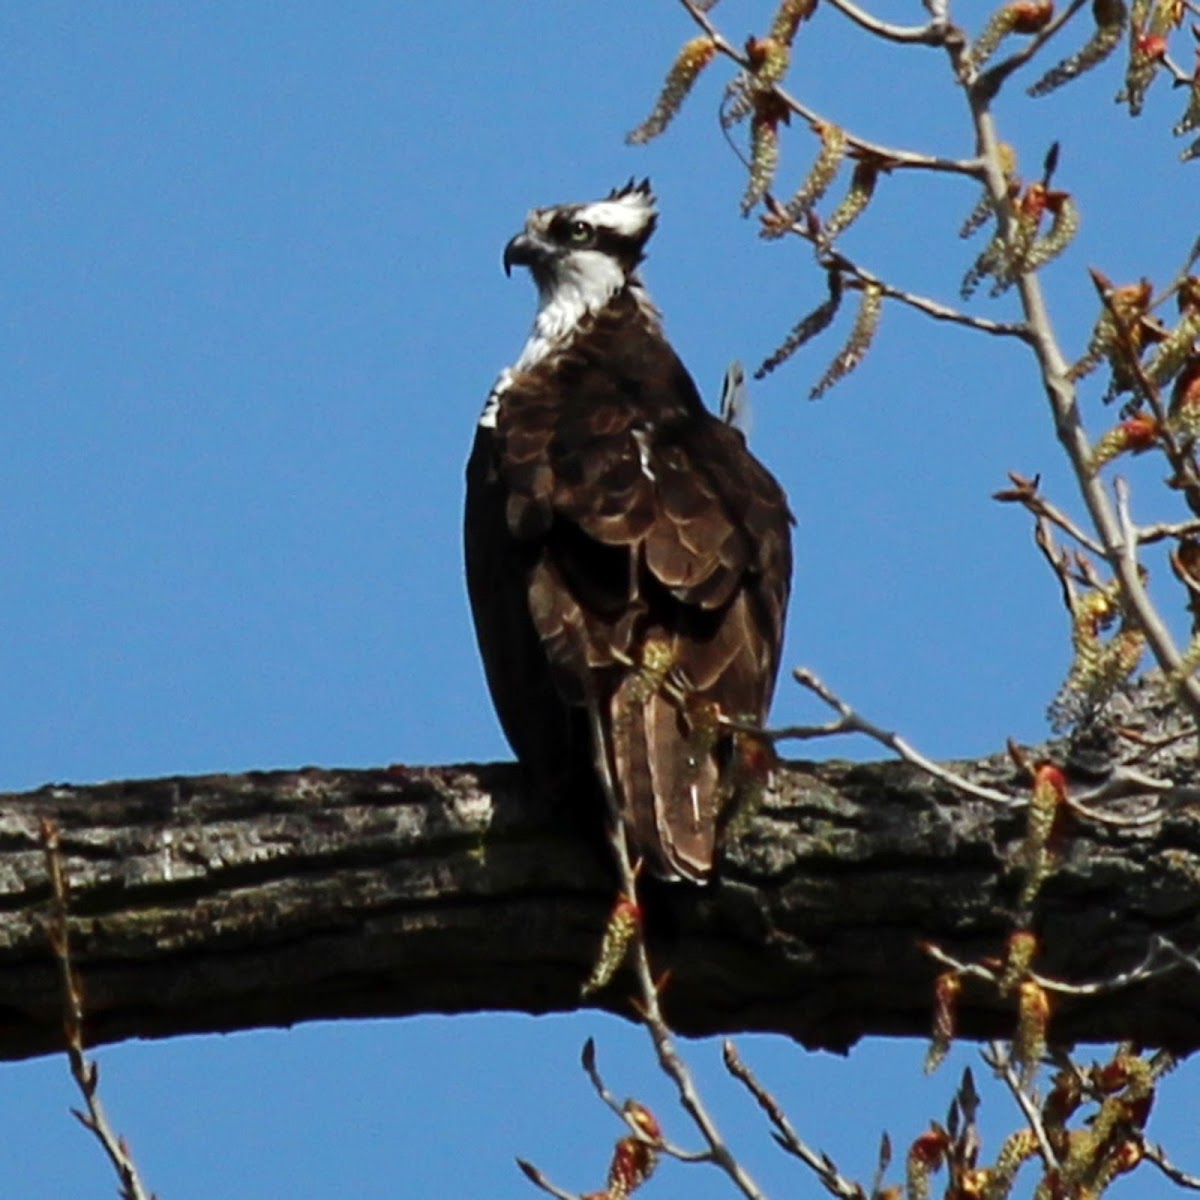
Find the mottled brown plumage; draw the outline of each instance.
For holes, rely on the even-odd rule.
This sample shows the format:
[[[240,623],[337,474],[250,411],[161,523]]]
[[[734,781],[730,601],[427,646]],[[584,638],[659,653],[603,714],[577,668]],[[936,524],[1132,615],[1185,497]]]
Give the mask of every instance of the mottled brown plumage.
[[[791,569],[789,514],[780,486],[747,450],[742,434],[707,412],[687,371],[665,339],[634,269],[654,223],[649,191],[643,184],[646,228],[623,228],[592,254],[622,252],[621,274],[611,295],[600,289],[570,327],[502,376],[476,438],[468,468],[465,534],[468,587],[487,678],[502,725],[517,755],[541,786],[566,793],[607,766],[634,847],[659,875],[704,880],[712,870],[719,818],[731,795],[731,736],[705,737],[705,713],[764,721],[777,673]],[[554,231],[568,215],[608,212],[600,204],[534,212],[519,250],[539,282],[545,314],[561,264]],[[594,708],[602,745],[592,745],[588,708]]]

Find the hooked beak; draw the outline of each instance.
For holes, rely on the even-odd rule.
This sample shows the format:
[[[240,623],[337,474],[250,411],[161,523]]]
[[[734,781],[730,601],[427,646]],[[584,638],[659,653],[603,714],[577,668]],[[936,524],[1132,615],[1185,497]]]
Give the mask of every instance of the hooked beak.
[[[511,277],[512,266],[529,266],[533,263],[536,253],[534,242],[525,231],[513,237],[506,245],[503,256],[503,265],[506,276]]]
[[[526,226],[504,248],[504,275],[511,275],[513,266],[528,266],[536,278],[559,253],[558,247],[538,229]]]

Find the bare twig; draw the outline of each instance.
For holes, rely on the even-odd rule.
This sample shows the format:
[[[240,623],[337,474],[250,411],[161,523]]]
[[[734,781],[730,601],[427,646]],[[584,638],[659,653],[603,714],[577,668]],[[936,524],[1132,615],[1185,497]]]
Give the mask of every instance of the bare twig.
[[[981,1053],[985,1062],[1007,1086],[1033,1131],[1038,1142],[1039,1152],[1048,1171],[1060,1171],[1060,1164],[1047,1135],[1038,1107],[1023,1086],[1017,1073],[1013,1067],[1010,1054],[1002,1043],[993,1040],[988,1050]]]
[[[602,1102],[616,1115],[625,1122],[626,1117],[621,1104],[609,1090],[600,1075],[596,1061],[594,1040],[590,1037],[586,1040],[581,1056],[581,1064],[588,1077]]]
[[[1168,955],[1168,948],[1162,944],[1162,939],[1155,939],[1136,966],[1126,971],[1099,981],[1072,984],[1030,971],[1026,977],[1048,992],[1075,997],[1104,995],[1168,974],[1181,964],[1177,961],[1165,963],[1160,960]],[[997,987],[1000,979],[999,972],[981,964],[961,961],[932,943],[922,943],[922,949],[935,961],[962,975],[980,980]],[[1183,953],[1176,951],[1181,959]]]
[[[1138,541],[1143,545],[1155,543],[1169,538],[1174,539],[1180,539],[1200,533],[1200,519],[1193,518],[1185,521],[1170,523],[1156,523],[1139,527],[1137,531]]]
[[[579,1195],[560,1188],[548,1179],[541,1170],[528,1161],[518,1157],[515,1162],[529,1180],[542,1190],[560,1200],[582,1200]]]
[[[842,720],[837,719],[818,725],[790,725],[765,730],[753,723],[739,721],[732,718],[721,718],[721,724],[735,731],[760,735],[773,741],[796,740],[806,740],[843,734],[849,732]]]
[[[1068,6],[1035,35],[1018,51],[998,62],[979,77],[976,86],[987,96],[993,96],[1011,74],[1033,58],[1051,38],[1055,36],[1089,0],[1073,0]]]
[[[721,1168],[748,1200],[766,1200],[765,1194],[733,1154],[705,1106],[689,1069],[678,1052],[673,1035],[661,1013],[656,988],[651,974],[644,942],[639,937],[635,951],[635,962],[641,993],[642,1019],[651,1037],[662,1069],[676,1085],[680,1104],[692,1119],[709,1148],[708,1159]]]
[[[796,681],[816,695],[839,713],[839,719],[822,728],[826,734],[859,733],[867,736],[887,747],[903,759],[963,794],[1006,806],[1012,806],[1022,803],[1015,798],[993,789],[975,783],[923,755],[898,734],[883,729],[864,718],[838,696],[811,671],[805,668],[798,668],[792,671]],[[767,736],[780,736],[769,732]]]
[[[712,1161],[712,1154],[708,1151],[687,1151],[661,1138],[652,1142],[631,1116],[627,1107],[619,1101],[608,1088],[599,1072],[596,1060],[595,1044],[592,1038],[587,1038],[581,1057],[581,1063],[600,1099],[627,1127],[633,1135],[671,1157],[684,1162],[699,1162]]]
[[[1094,822],[1116,828],[1143,828],[1158,824],[1162,821],[1162,814],[1156,806],[1152,811],[1131,815],[1105,813],[1091,807],[1085,802],[1068,796],[1065,802],[1069,810],[1077,815]]]
[[[837,269],[871,286],[879,288],[885,296],[896,300],[936,320],[957,324],[985,333],[1027,340],[1029,332],[1022,323],[1001,322],[967,313],[922,295],[893,286],[846,257],[841,251],[828,248],[818,256],[822,266],[828,269]],[[808,237],[807,231],[796,225],[794,231]]]
[[[857,25],[876,36],[889,41],[905,44],[921,44],[929,46],[940,46],[946,38],[946,26],[944,22],[936,20],[922,26],[899,26],[877,18],[849,0],[830,0],[831,5]]]
[[[1123,477],[1119,476],[1113,480],[1113,486],[1121,539],[1119,547],[1121,559],[1129,573],[1139,576],[1140,572],[1137,555],[1139,542],[1131,511],[1131,497],[1128,483]]]
[[[1043,514],[1036,519],[1034,535],[1035,543],[1058,580],[1063,604],[1069,614],[1074,615],[1077,598],[1076,580],[1071,570],[1069,555],[1059,548],[1054,538],[1050,520]]]
[[[981,165],[978,159],[951,159],[878,144],[846,132],[846,143],[866,157],[872,157],[888,164],[888,169],[906,169],[967,176],[973,179],[981,178]],[[778,85],[774,85],[774,92],[791,111],[800,116],[814,128],[832,123]]]
[[[663,1016],[643,934],[639,927],[632,946],[634,970],[638,985],[639,1015],[651,1038],[662,1070],[675,1083],[680,1104],[692,1119],[709,1149],[706,1157],[725,1172],[748,1200],[766,1200],[765,1194],[733,1154],[704,1103],[688,1067],[678,1051],[673,1034]],[[587,708],[592,729],[597,771],[610,813],[609,832],[623,895],[633,898],[637,896],[637,872],[631,859],[615,786],[604,749],[605,742],[595,699],[591,698]]]
[[[1015,472],[1009,472],[1009,477],[1014,486],[1011,490],[996,493],[993,498],[1005,502],[1018,502],[1035,516],[1043,518],[1060,529],[1080,545],[1100,558],[1105,552],[1100,544],[1065,513],[1042,495],[1039,488],[1039,478],[1029,479]]]
[[[657,988],[652,974],[645,942],[640,933],[634,940],[634,965],[639,987],[640,1016],[651,1038],[662,1070],[675,1083],[680,1104],[692,1119],[708,1148],[711,1161],[723,1170],[742,1194],[750,1200],[766,1200],[766,1195],[733,1154],[702,1099],[687,1065],[679,1053],[673,1035],[662,1014]],[[635,874],[629,856],[623,823],[618,823],[612,833],[623,888],[632,895],[636,886]]]
[[[121,1200],[154,1200],[141,1182],[137,1167],[124,1140],[112,1130],[98,1093],[99,1072],[96,1064],[86,1058],[83,1045],[84,1011],[81,986],[70,956],[68,903],[69,887],[61,851],[60,836],[57,826],[49,820],[42,820],[41,835],[53,896],[48,932],[60,975],[63,1004],[64,1030],[71,1073],[85,1102],[87,1112],[71,1109],[73,1115],[96,1137],[118,1176]]]
[[[1175,1184],[1189,1190],[1200,1190],[1200,1176],[1188,1173],[1177,1167],[1169,1160],[1162,1146],[1154,1143],[1143,1142],[1142,1147],[1144,1158],[1155,1166]]]
[[[1193,83],[1193,75],[1180,65],[1174,61],[1168,53],[1164,52],[1161,59],[1162,65],[1170,75],[1175,86],[1187,86]]]
[[[1104,782],[1071,798],[1073,803],[1089,805],[1108,803],[1112,800],[1122,800],[1132,796],[1152,796],[1158,800],[1168,796],[1173,800],[1181,796],[1193,799],[1196,792],[1195,788],[1182,787],[1169,779],[1160,779],[1158,775],[1146,775],[1128,764],[1123,762],[1120,767],[1116,767]],[[1190,733],[1181,733],[1170,739],[1164,739],[1159,748],[1173,740],[1188,737]]]
[[[816,1175],[827,1191],[840,1200],[865,1200],[866,1194],[862,1186],[843,1177],[829,1156],[813,1150],[800,1138],[774,1096],[761,1083],[741,1058],[732,1040],[726,1039],[723,1044],[724,1063],[731,1075],[744,1085],[775,1127],[777,1140],[782,1147],[805,1163]]]

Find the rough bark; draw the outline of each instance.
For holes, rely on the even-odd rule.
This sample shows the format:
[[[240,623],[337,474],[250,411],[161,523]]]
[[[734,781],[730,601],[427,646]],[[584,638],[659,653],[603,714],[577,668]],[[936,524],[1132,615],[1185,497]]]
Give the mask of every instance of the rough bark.
[[[91,1042],[284,1025],[307,1019],[489,1010],[537,1013],[575,1009],[614,895],[602,845],[522,793],[515,767],[495,765],[351,771],[313,769],[64,787],[0,797],[0,1058],[18,1058],[50,1051],[61,1044],[60,998],[44,926],[49,889],[38,829],[43,816],[59,824],[71,879],[74,947],[83,977]],[[934,966],[919,945],[927,939],[966,959],[997,953],[1012,925],[1023,812],[960,798],[906,764],[789,763],[755,809],[733,823],[717,885],[654,887],[647,898],[656,962],[671,969],[666,1012],[680,1033],[774,1030],[813,1046],[844,1047],[866,1034],[926,1035]],[[1190,950],[1200,945],[1200,820],[1178,804],[1151,830],[1074,822],[1039,904],[1040,971],[1075,982],[1108,977],[1138,961],[1155,934]],[[1059,1001],[1051,1029],[1062,1040],[1134,1039],[1188,1050],[1200,1041],[1200,972],[1185,968],[1098,998]],[[1011,1013],[981,988],[966,987],[961,1012],[962,1033],[976,1036],[1010,1032]],[[1001,756],[964,767],[974,779],[1015,785],[1012,765]],[[628,1015],[627,991],[620,978],[594,1002]],[[1181,782],[1190,779],[1191,758],[1182,755]]]

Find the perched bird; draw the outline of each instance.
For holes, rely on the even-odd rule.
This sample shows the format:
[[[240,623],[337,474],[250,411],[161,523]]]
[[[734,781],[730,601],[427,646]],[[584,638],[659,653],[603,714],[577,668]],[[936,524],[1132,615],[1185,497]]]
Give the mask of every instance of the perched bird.
[[[528,267],[539,292],[532,333],[515,364],[501,372],[482,412],[467,470],[465,538],[467,584],[486,676],[502,726],[517,756],[538,784],[570,803],[600,782],[625,824],[633,850],[660,877],[704,881],[713,869],[718,832],[735,783],[734,737],[720,718],[761,724],[767,714],[778,667],[791,574],[790,517],[784,492],[747,449],[742,431],[710,414],[668,340],[637,270],[658,217],[649,182],[631,183],[598,201],[535,209],[504,251],[504,268]]]

